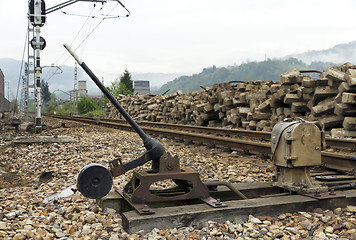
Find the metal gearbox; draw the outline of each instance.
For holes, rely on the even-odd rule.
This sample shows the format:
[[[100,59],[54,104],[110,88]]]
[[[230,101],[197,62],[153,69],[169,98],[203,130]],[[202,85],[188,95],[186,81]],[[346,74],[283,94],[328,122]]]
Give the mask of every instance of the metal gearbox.
[[[319,128],[313,123],[300,119],[286,119],[283,121],[278,123],[273,127],[271,140],[272,160],[277,167],[276,180],[274,184],[279,187],[292,191],[308,193],[311,192],[324,192],[328,190],[327,187],[313,182],[310,176],[310,167],[321,165],[322,134]]]

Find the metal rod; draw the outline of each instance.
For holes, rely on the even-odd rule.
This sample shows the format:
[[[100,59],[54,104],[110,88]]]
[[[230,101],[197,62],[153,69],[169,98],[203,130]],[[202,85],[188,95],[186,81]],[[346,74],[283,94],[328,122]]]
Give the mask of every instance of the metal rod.
[[[204,186],[205,185],[208,187],[215,187],[220,186],[222,185],[227,187],[232,191],[238,196],[243,199],[248,199],[244,194],[234,187],[231,183],[227,182],[215,181],[211,182],[204,182]]]
[[[171,90],[169,89],[167,89],[164,93],[160,94],[163,96],[168,92]]]
[[[301,70],[298,72],[303,73],[315,73],[322,74],[322,72],[317,70]]]
[[[70,5],[78,1],[76,0],[70,0],[65,2],[64,2],[60,4],[54,6],[47,9],[46,10],[46,14],[48,14],[55,11]]]
[[[74,52],[70,47],[68,44],[64,44],[64,46],[68,51],[75,59],[78,63],[89,76],[95,83],[110,101],[118,110],[126,120],[138,134],[144,142],[148,141],[150,139],[139,126],[119,103],[115,98],[105,87],[101,82],[89,68]]]
[[[108,1],[106,0],[70,0],[65,2],[64,2],[54,6],[47,9],[46,10],[46,14],[47,14],[51,13],[55,11],[63,8],[73,4],[79,1],[86,2],[100,2],[105,3]]]

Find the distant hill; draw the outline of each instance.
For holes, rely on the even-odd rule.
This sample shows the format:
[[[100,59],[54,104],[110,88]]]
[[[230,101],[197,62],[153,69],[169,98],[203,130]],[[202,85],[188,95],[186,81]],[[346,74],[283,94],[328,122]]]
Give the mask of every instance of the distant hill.
[[[200,86],[209,87],[216,83],[235,81],[264,80],[271,80],[278,81],[281,74],[295,68],[302,70],[317,70],[322,71],[326,69],[327,67],[337,65],[333,63],[315,62],[307,64],[295,58],[291,58],[286,60],[270,59],[260,62],[251,62],[242,64],[238,66],[220,67],[219,68],[215,67],[204,68],[202,72],[198,74],[194,74],[190,76],[181,76],[170,82],[164,84],[158,92],[163,92],[169,89],[171,90],[167,93],[172,93],[178,90],[182,91],[185,93],[193,91],[201,90]]]
[[[169,89],[173,92],[177,90],[181,90],[185,92],[200,90],[200,86],[207,87],[219,82],[242,80],[279,80],[279,75],[293,68],[304,69],[312,69],[323,70],[329,66],[342,64],[346,62],[356,63],[356,41],[344,44],[340,44],[328,49],[315,51],[309,51],[304,53],[289,55],[280,59],[270,59],[260,62],[252,62],[244,63],[238,66],[218,67],[213,66],[204,68],[202,72],[188,76],[177,73],[131,73],[133,80],[149,80],[153,88],[158,89],[155,93],[162,93]],[[52,75],[54,72],[54,68],[44,68],[42,75],[44,79],[48,81],[51,93],[58,89],[68,92],[73,88],[74,68],[70,66],[62,66],[63,73]],[[19,77],[19,73],[21,65],[21,61],[8,58],[0,58],[0,67],[4,73],[6,81],[10,82],[10,100],[14,98],[16,94]],[[87,80],[87,87],[90,94],[98,94],[99,90],[95,85],[83,72],[81,68],[78,69],[78,80]],[[56,95],[63,99],[68,96],[56,91]],[[22,86],[21,82],[20,91]]]
[[[61,66],[63,73],[57,74],[61,71],[57,71],[55,75],[56,68],[43,68],[42,78],[49,83],[50,92],[54,91],[57,96],[62,99],[69,99],[69,96],[61,92],[63,91],[68,92],[73,89],[74,85],[74,67],[70,66]],[[21,66],[21,61],[9,58],[0,58],[0,68],[3,72],[5,76],[5,81],[8,81],[10,84],[10,99],[15,98]],[[147,80],[151,82],[151,88],[156,90],[160,88],[165,82],[172,80],[177,77],[182,75],[182,73],[131,73],[133,80]],[[78,69],[78,80],[87,80],[87,85],[88,93],[95,95],[100,95],[100,91],[96,85],[89,79],[80,67]],[[21,94],[22,80],[20,80],[20,84],[19,95]],[[29,82],[33,85],[33,80]],[[7,88],[6,90],[6,97],[7,95]],[[60,91],[55,91],[57,90],[62,90]]]
[[[49,83],[50,91],[52,92],[58,89],[67,92],[73,89],[74,83],[74,68],[70,66],[62,66],[61,69],[63,72],[61,74],[59,69],[48,67],[44,67],[42,71],[41,78],[45,79]],[[0,67],[3,72],[5,77],[5,81],[8,81],[10,84],[10,99],[14,99],[16,95],[19,80],[19,76],[21,67],[21,61],[9,58],[0,58]],[[63,99],[69,98],[67,95],[56,91],[56,95]],[[78,79],[81,80],[84,72],[80,69],[78,69]],[[20,80],[20,86],[18,95],[20,96],[22,87],[22,77]],[[30,79],[30,85],[34,83],[33,79]],[[33,89],[30,89],[30,92],[33,92]],[[23,74],[24,69],[22,69]]]
[[[132,72],[131,75],[133,80],[143,80],[150,81],[150,87],[155,89],[159,88],[158,89],[164,84],[178,77],[183,75],[185,73],[138,73]]]
[[[200,73],[189,76],[182,76],[177,78],[172,81],[165,84],[161,88],[157,93],[161,93],[171,88],[170,93],[179,90],[186,92],[201,90],[200,85],[207,87],[219,82],[224,82],[240,80],[279,80],[280,74],[290,70],[293,68],[302,69],[309,69],[324,70],[326,67],[334,65],[340,65],[346,62],[350,62],[356,64],[356,41],[349,42],[351,43],[340,44],[330,48],[323,50],[308,51],[303,53],[289,55],[280,59],[270,59],[260,62],[251,62],[242,64],[238,66],[221,67],[217,68],[215,66],[206,68]]]
[[[288,55],[282,59],[295,58],[296,58],[308,64],[318,61],[327,62],[333,62],[339,65],[340,65],[346,62],[350,62],[356,64],[356,41],[351,41],[353,42],[343,44],[339,44],[333,47],[323,50],[316,50],[304,52],[304,53]]]

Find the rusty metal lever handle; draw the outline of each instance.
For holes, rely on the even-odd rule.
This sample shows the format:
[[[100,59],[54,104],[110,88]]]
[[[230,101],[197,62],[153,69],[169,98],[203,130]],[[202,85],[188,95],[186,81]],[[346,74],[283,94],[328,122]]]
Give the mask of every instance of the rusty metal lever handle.
[[[139,126],[114,97],[105,87],[101,82],[85,63],[80,59],[78,55],[77,56],[67,43],[63,45],[73,57],[94,82],[117,109],[126,120],[137,133],[141,138],[143,140],[144,146],[147,150],[142,156],[125,164],[127,166],[128,170],[141,165],[145,163],[150,160],[154,160],[153,166],[158,165],[154,162],[158,161],[165,151],[164,147],[160,142],[153,139],[146,135],[142,129]]]

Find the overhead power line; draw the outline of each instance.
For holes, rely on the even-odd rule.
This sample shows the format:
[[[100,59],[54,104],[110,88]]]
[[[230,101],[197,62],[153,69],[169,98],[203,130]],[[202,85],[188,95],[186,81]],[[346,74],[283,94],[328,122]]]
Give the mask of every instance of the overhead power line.
[[[26,33],[24,46],[22,56],[21,66],[20,68],[18,81],[16,94],[16,98],[15,98],[17,102],[19,102],[18,99],[18,95],[21,79],[23,66],[24,60],[25,55],[26,47],[28,44],[28,32],[27,30],[28,26],[26,29]]]
[[[121,1],[117,0],[111,0],[118,3],[106,14],[102,13],[99,15],[102,16],[101,20],[92,28],[90,27],[87,33],[79,43],[74,49],[77,50],[81,47],[82,47],[84,43],[86,43],[87,39],[91,36],[102,23],[104,20],[122,17],[129,17],[130,13],[130,11],[123,5]],[[104,4],[93,16],[92,14],[94,10],[95,12],[95,6],[89,14],[90,15],[71,14],[67,13],[65,14],[70,15],[85,16],[86,18],[85,22],[83,24],[80,29],[77,33],[75,37],[72,41],[70,45],[74,45],[73,44],[80,34],[85,26],[88,26],[89,19],[99,18],[98,15],[101,12],[103,12],[104,6]],[[125,15],[112,15],[112,13],[119,5],[123,7],[127,12],[127,14]],[[70,57],[69,55],[64,61],[59,64],[58,63],[63,56],[64,56],[65,52],[64,51],[58,59],[57,59],[56,63],[60,66],[64,65],[68,60]]]
[[[104,20],[108,19],[112,19],[113,18],[112,16],[114,15],[111,15],[114,10],[120,5],[126,10],[128,14],[124,16],[117,16],[114,18],[124,17],[128,17],[130,14],[129,10],[119,1],[116,2],[118,2],[108,13],[104,15],[106,17],[103,17],[95,27],[87,34],[74,50],[79,50],[77,49],[83,45],[86,41],[94,32],[101,24]],[[70,57],[69,55],[61,65],[63,65]]]

